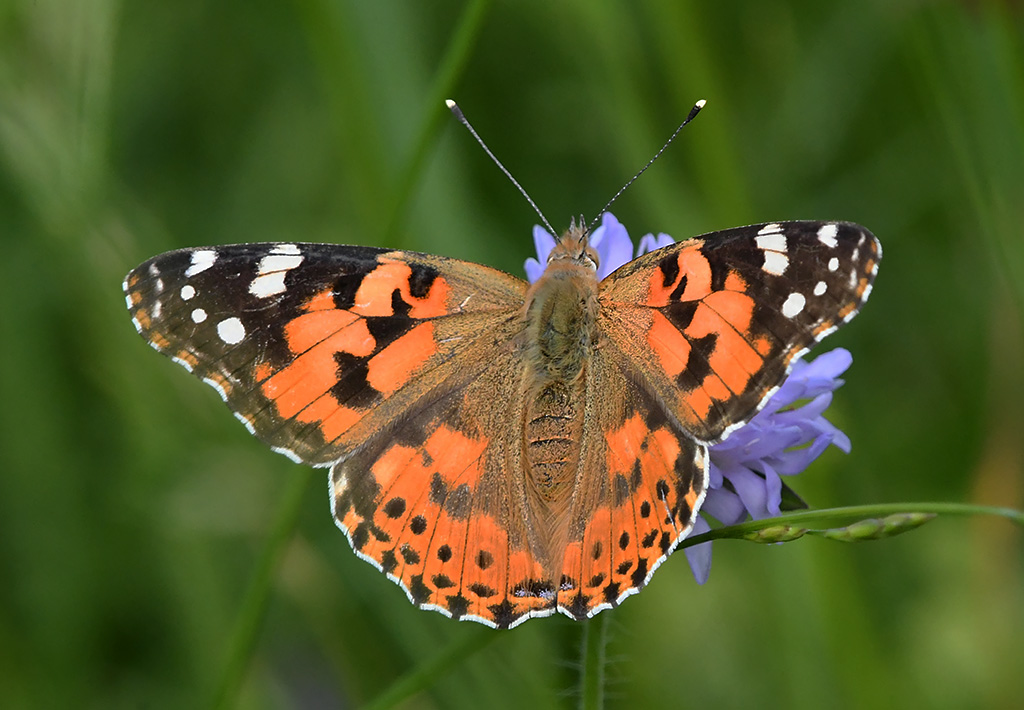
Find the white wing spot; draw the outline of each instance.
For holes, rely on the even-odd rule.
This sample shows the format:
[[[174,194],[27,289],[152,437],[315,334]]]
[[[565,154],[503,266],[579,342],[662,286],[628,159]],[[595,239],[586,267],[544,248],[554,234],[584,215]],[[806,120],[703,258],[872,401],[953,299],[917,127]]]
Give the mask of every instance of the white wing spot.
[[[838,246],[837,238],[838,229],[837,224],[826,224],[819,228],[817,235],[820,242],[829,247],[834,248]]]
[[[777,232],[773,233],[761,233],[754,239],[759,249],[768,250],[779,252],[785,252],[787,249],[787,240],[785,235]]]
[[[780,276],[784,274],[790,262],[786,253],[788,245],[786,236],[778,231],[781,227],[777,224],[770,224],[761,229],[755,239],[756,246],[764,252],[764,263],[761,270],[773,275]],[[769,229],[774,228],[775,232]]]
[[[758,232],[758,235],[765,235],[779,233],[781,232],[781,225],[777,223],[772,223],[764,225]]]
[[[826,292],[827,288],[827,284],[823,281],[819,281],[814,287],[813,292],[815,296],[821,296]]]
[[[258,298],[264,298],[285,292],[286,288],[284,281],[287,271],[280,271],[275,273],[263,274],[256,277],[251,283],[249,287],[250,294]]]
[[[238,317],[231,317],[220,322],[217,326],[217,333],[221,340],[227,344],[232,345],[237,344],[243,340],[246,334],[244,326]]]
[[[155,279],[155,290],[157,294],[163,293],[164,288],[164,281],[160,278]]]
[[[151,263],[148,269],[149,275],[156,278],[159,274],[159,270],[155,263]]]
[[[151,317],[154,319],[160,319],[162,312],[162,301],[158,300],[155,302],[151,312]]]
[[[284,281],[286,274],[291,270],[299,266],[305,258],[297,253],[298,249],[295,245],[289,244],[275,246],[268,256],[263,257],[259,263],[257,276],[249,286],[249,293],[259,298],[264,298],[285,292],[286,288]]]
[[[281,271],[287,271],[296,268],[302,263],[303,259],[302,255],[280,254],[271,254],[260,259],[258,270],[258,275],[264,275]]]
[[[832,257],[828,263],[828,269],[830,272],[834,272],[838,269],[839,265],[839,259],[836,257]]]
[[[872,290],[873,286],[869,283],[866,287],[861,297],[861,304],[865,303],[868,299]]]
[[[806,303],[805,297],[799,293],[795,292],[790,294],[782,306],[782,314],[788,318],[792,318],[799,314],[803,309]]]
[[[191,316],[192,320],[197,324],[204,322],[207,318],[207,314],[205,310],[201,308],[197,308],[191,312]]]
[[[180,297],[185,301],[189,300],[195,296],[196,292],[195,288],[190,285],[186,285],[182,287],[180,293]]]
[[[788,266],[789,260],[786,254],[775,251],[764,251],[764,263],[761,270],[773,275],[780,276],[784,274]]]
[[[185,277],[192,277],[212,267],[216,261],[217,257],[217,253],[212,250],[197,250],[192,252],[190,265],[185,272]]]

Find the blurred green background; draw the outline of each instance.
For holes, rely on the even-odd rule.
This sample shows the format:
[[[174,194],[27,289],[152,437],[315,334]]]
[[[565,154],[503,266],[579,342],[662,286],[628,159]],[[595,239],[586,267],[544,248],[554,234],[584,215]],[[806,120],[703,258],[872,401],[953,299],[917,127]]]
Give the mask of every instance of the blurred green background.
[[[216,395],[139,340],[124,308],[121,279],[138,262],[165,249],[243,241],[296,240],[396,246],[466,258],[520,273],[536,217],[441,103],[450,94],[560,230],[578,212],[590,216],[648,159],[699,97],[709,100],[704,112],[613,209],[634,236],[663,230],[678,238],[749,222],[801,218],[857,220],[881,237],[886,254],[871,302],[855,323],[827,343],[851,348],[855,361],[829,415],[854,441],[849,457],[832,450],[792,484],[814,507],[942,499],[1024,507],[1024,43],[1018,2],[700,2],[323,0],[144,3],[109,0],[1,0],[0,22],[0,707],[181,708],[207,705],[220,683],[244,595],[291,490],[304,491],[295,527],[271,580],[268,611],[231,706],[254,708],[353,707],[374,699],[426,664],[425,685],[403,707],[562,707],[576,704],[582,625],[559,616],[500,633],[414,609],[400,589],[354,555],[330,518],[325,479],[271,453],[237,425]],[[642,593],[608,615],[608,704],[615,707],[1011,708],[1024,696],[1024,535],[1004,520],[942,519],[904,537],[852,546],[811,538],[778,547],[719,541],[709,583],[697,586],[681,553],[669,560]]]

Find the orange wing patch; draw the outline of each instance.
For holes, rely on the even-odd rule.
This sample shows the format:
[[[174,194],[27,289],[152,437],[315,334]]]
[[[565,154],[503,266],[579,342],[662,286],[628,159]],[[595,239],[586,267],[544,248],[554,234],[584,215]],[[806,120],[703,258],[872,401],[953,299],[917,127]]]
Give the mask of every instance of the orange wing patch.
[[[375,448],[336,465],[332,473],[335,517],[357,551],[402,585],[410,599],[419,606],[434,608],[457,618],[470,617],[495,626],[507,627],[537,611],[552,609],[555,597],[552,583],[536,581],[544,579],[544,572],[526,547],[525,539],[510,540],[508,519],[515,511],[483,505],[485,477],[489,453],[489,440],[452,429],[440,420],[434,420],[422,427],[427,439],[420,445],[385,442],[379,454]]]
[[[448,298],[452,290],[444,278],[438,277],[433,279],[424,295],[419,296],[412,294],[413,271],[412,266],[407,262],[391,259],[386,256],[380,259],[382,264],[362,278],[351,312],[364,316],[394,316],[393,295],[398,294],[401,302],[408,306],[408,317],[418,319],[437,317],[445,314],[449,308]]]
[[[418,369],[436,353],[438,349],[434,337],[434,327],[432,322],[425,322],[415,326],[407,333],[401,336],[367,361],[367,383],[385,397],[389,396],[408,382]]]
[[[683,249],[675,255],[675,274],[669,274],[663,270],[653,272],[650,277],[648,294],[645,303],[654,308],[664,307],[675,301],[697,301],[712,293],[712,277],[710,265],[695,246],[688,249]]]
[[[747,339],[754,313],[754,302],[746,287],[746,280],[734,270],[727,273],[721,288],[713,289],[711,263],[701,252],[700,244],[678,251],[671,266],[652,270],[649,279],[645,303],[665,309],[666,315],[658,312],[648,338],[665,372],[676,379],[689,368],[687,374],[691,376],[705,366],[707,371],[702,378],[690,377],[689,397],[684,396],[683,405],[702,419],[707,419],[715,402],[723,402],[745,390],[765,360]],[[695,367],[690,365],[691,358],[704,360]]]
[[[645,585],[656,568],[691,528],[706,486],[706,448],[674,431],[666,420],[652,415],[657,409],[644,408],[645,416],[636,411],[619,427],[606,433],[606,491],[599,506],[588,516],[581,539],[569,544],[562,573],[563,587],[559,597],[561,607],[577,618],[589,617],[603,609],[616,605]]]

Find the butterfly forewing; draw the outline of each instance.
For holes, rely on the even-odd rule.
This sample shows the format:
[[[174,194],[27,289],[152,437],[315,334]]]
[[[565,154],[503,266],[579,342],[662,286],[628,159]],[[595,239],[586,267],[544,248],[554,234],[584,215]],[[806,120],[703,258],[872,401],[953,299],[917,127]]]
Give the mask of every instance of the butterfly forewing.
[[[123,286],[135,326],[149,343],[215,388],[252,433],[295,460],[317,465],[331,464],[441,384],[458,362],[466,342],[487,336],[498,324],[516,316],[526,283],[489,267],[434,256],[367,247],[280,243],[239,245],[169,252],[145,262],[128,275]]]
[[[878,239],[857,224],[830,222],[781,222],[725,230],[651,252],[623,266],[601,283],[601,322],[610,346],[632,358],[637,370],[695,439],[715,442],[754,415],[783,380],[793,359],[853,317],[868,297],[881,255]]]

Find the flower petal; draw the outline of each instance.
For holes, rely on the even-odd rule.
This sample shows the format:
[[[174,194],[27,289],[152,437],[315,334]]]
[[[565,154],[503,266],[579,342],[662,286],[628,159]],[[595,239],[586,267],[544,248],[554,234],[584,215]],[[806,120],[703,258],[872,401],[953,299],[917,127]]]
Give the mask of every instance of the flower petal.
[[[534,283],[540,278],[546,267],[535,259],[531,257],[526,260],[524,266],[527,276],[528,283]]]
[[[748,512],[741,500],[737,495],[727,488],[712,488],[708,491],[701,509],[701,513],[706,513],[725,525],[730,525],[738,523],[748,518]]]
[[[541,226],[535,225],[533,229],[533,237],[537,254],[537,258],[529,258],[525,261],[524,268],[529,282],[532,283],[539,279],[546,267],[548,257],[556,244],[555,238]]]
[[[756,519],[770,517],[768,509],[768,493],[764,479],[750,470],[736,470],[730,475],[729,480],[741,500],[752,518]]]
[[[538,261],[545,265],[549,256],[556,245],[556,238],[541,226],[535,225],[533,229],[533,237],[538,257]]]
[[[648,234],[642,237],[637,248],[637,257],[675,243],[675,241],[670,235],[663,233],[659,233],[656,237],[652,234]]]
[[[589,242],[592,247],[597,250],[599,257],[599,263],[597,275],[599,280],[604,278],[620,267],[632,260],[633,256],[633,246],[626,229],[611,212],[605,212],[602,216],[602,223],[591,235]]]
[[[684,551],[694,576],[698,584],[704,584],[709,577],[712,558],[712,542],[708,542],[685,548]],[[689,535],[694,536],[709,531],[711,527],[699,514]]]

